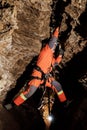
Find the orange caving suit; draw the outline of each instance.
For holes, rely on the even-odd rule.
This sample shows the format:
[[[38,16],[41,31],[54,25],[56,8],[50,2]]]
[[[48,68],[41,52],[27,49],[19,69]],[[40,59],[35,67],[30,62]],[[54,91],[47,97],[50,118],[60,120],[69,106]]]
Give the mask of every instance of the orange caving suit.
[[[35,93],[37,89],[44,81],[40,79],[42,79],[42,73],[43,71],[44,75],[48,75],[52,70],[52,68],[56,63],[58,64],[60,63],[62,59],[62,55],[60,53],[56,59],[54,57],[54,52],[56,47],[58,35],[59,34],[59,30],[58,28],[54,31],[53,35],[48,44],[45,44],[47,45],[43,48],[42,49],[40,52],[36,65],[37,66],[39,67],[41,71],[39,71],[39,70],[35,68],[32,73],[31,76],[35,78],[32,78],[28,83],[28,88],[25,90],[18,96],[14,99],[14,103],[18,106],[21,104]],[[66,97],[63,91],[61,84],[52,77],[49,77],[46,82],[46,86],[49,87],[51,87],[57,94],[60,101],[61,102],[62,102],[66,101]],[[37,78],[34,77],[39,77]]]

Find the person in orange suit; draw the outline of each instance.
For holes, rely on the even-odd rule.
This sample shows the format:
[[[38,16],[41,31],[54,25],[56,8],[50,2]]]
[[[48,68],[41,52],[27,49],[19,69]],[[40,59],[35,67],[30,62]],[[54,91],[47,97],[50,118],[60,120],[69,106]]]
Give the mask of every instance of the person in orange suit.
[[[57,94],[60,101],[61,102],[66,102],[67,100],[67,99],[62,88],[61,84],[53,78],[51,74],[51,77],[50,74],[52,71],[53,67],[57,64],[57,65],[61,62],[63,55],[64,54],[62,49],[58,50],[59,52],[59,54],[56,59],[54,55],[55,51],[55,50],[57,46],[58,42],[57,42],[59,34],[59,27],[57,27],[54,31],[52,36],[51,37],[49,41],[41,50],[37,60],[36,66],[33,70],[32,74],[31,75],[32,78],[28,83],[27,89],[26,87],[25,90],[19,94],[20,95],[16,97],[13,101],[14,104],[18,106],[25,102],[26,100],[34,94],[39,87],[39,86],[45,82],[45,86],[52,88],[56,93]]]
[[[63,51],[60,51],[59,49],[59,54],[57,58],[55,60],[54,54],[56,47],[58,43],[57,41],[59,33],[59,28],[57,27],[54,32],[48,44],[46,44],[46,46],[42,48],[38,57],[38,59],[36,65],[38,67],[34,68],[34,69],[31,75],[32,76],[32,80],[29,81],[27,89],[23,91],[20,95],[15,98],[13,102],[18,106],[20,105],[35,93],[38,87],[42,84],[43,84],[44,80],[43,76],[42,78],[43,73],[45,77],[50,74],[51,70],[52,72],[52,67],[56,65],[54,64],[59,64],[61,62],[63,55]],[[48,76],[48,79],[46,79],[46,85],[47,87],[51,87],[57,94],[60,101],[61,102],[62,102],[66,101],[66,97],[62,88],[61,84],[52,77]]]

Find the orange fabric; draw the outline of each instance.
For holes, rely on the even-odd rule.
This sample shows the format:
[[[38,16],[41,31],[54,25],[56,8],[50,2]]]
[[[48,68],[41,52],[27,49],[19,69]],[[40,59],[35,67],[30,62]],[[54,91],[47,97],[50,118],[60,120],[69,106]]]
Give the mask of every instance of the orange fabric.
[[[24,102],[26,100],[22,99],[19,95],[15,100],[14,98],[14,103],[18,106]]]
[[[29,86],[33,86],[37,87],[41,84],[41,80],[39,79],[32,79],[28,84]],[[32,76],[41,78],[42,77],[42,73],[41,72],[36,70],[37,69],[34,69],[32,75]]]
[[[37,79],[33,79],[27,84],[30,86],[40,87],[38,86],[41,84],[41,80]],[[38,75],[37,74],[37,76],[38,76]]]
[[[37,76],[40,78],[41,78],[42,74],[41,72],[36,70],[35,68],[32,73],[32,76],[38,77]]]
[[[59,32],[59,27],[57,27],[54,32],[53,35],[54,36],[57,38],[58,38]]]
[[[52,65],[55,65],[53,64],[58,63],[59,64],[62,60],[62,55],[60,58],[60,54],[55,60],[54,56],[52,60]]]
[[[57,62],[59,64],[62,60],[62,56],[59,55],[56,59],[55,62]]]
[[[64,92],[59,95],[58,96],[58,97],[61,103],[62,102],[63,102],[67,100],[65,95]]]
[[[39,57],[38,56],[37,66],[39,66],[42,70],[44,73],[48,73],[51,66],[52,61],[53,57],[53,53],[48,44],[41,50]]]

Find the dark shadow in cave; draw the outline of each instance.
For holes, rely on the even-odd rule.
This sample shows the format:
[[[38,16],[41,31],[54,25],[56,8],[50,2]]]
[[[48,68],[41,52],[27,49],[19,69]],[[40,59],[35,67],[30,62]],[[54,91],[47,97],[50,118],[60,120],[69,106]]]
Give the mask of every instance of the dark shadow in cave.
[[[78,128],[78,130],[85,129],[87,128],[87,125],[83,122],[85,122],[87,110],[85,113],[85,116],[81,115],[80,116],[81,119],[78,118],[78,120],[76,119],[75,121],[75,114],[77,111],[79,115],[78,109],[81,113],[80,107],[83,102],[84,99],[87,100],[87,91],[84,87],[78,80],[87,73],[87,47],[85,47],[83,51],[78,53],[78,54],[73,57],[66,65],[67,66],[63,68],[60,73],[60,81],[62,85],[66,95],[67,95],[68,99],[72,99],[73,101],[70,107],[68,108],[63,108],[61,103],[60,105],[60,103],[56,97],[55,103],[53,107],[53,108],[52,112],[55,117],[55,119],[50,128],[50,130],[58,129],[65,130],[72,130]],[[86,104],[84,104],[83,109],[84,110],[85,106],[86,108]],[[79,114],[83,114],[83,112],[82,113]],[[73,125],[73,129],[72,127]]]
[[[87,5],[86,3],[86,8],[84,12],[80,15],[79,19],[80,25],[77,25],[75,29],[76,32],[80,34],[83,38],[87,39]]]
[[[53,29],[59,26],[60,28],[63,17],[62,14],[63,14],[66,6],[71,3],[71,0],[67,0],[66,2],[62,0],[58,0],[58,1],[55,0],[52,5],[51,8],[52,6],[52,14],[50,20],[50,27],[54,28]],[[70,23],[72,20],[72,19],[67,13],[68,17],[66,20],[66,24],[68,27],[65,31],[60,33],[59,36],[59,40],[62,47],[63,50],[64,48],[64,44],[66,40],[67,40],[69,36],[69,32],[71,31],[72,27],[70,24]]]
[[[67,13],[68,17],[66,20],[66,24],[68,27],[66,30],[60,33],[59,38],[62,49],[65,50],[65,45],[64,44],[68,38],[71,30],[72,29],[72,25],[71,27],[70,23],[72,20],[72,19]]]
[[[18,122],[18,123],[20,127],[20,129],[18,130],[35,130],[33,129],[44,130],[45,128],[45,124],[41,116],[39,111],[35,108],[30,105],[25,103],[25,104],[18,107],[16,107],[10,111],[10,113],[14,118],[15,121]]]
[[[13,7],[13,6],[6,2],[5,1],[3,5],[1,0],[0,2],[0,9],[9,8],[9,7]]]
[[[52,123],[51,122],[50,130],[60,129],[63,130],[86,130],[87,128],[87,104],[86,106],[87,102],[87,95],[85,95],[87,94],[83,95],[82,99],[78,101],[77,100],[72,103],[68,108],[63,108],[62,106],[58,101],[58,100],[57,98],[53,107],[52,113],[54,117],[54,119]],[[84,104],[84,100],[86,101]],[[84,112],[84,116],[83,114]]]
[[[51,21],[50,19],[51,23],[50,21],[50,26],[53,27],[53,28],[61,25],[62,18],[62,14],[63,14],[66,6],[71,3],[71,0],[67,0],[65,3],[63,0],[54,0],[52,6],[51,4],[52,10]],[[53,19],[54,19],[54,20],[53,21]]]
[[[80,52],[71,59],[71,62],[70,60],[67,64],[66,62],[66,67],[65,67],[61,70],[61,74],[60,77],[61,83],[64,87],[64,90],[67,91],[69,96],[72,95],[73,98],[78,97],[80,93],[81,94],[82,94],[83,86],[80,82],[78,82],[79,79],[87,73],[87,48],[86,46],[82,52]]]

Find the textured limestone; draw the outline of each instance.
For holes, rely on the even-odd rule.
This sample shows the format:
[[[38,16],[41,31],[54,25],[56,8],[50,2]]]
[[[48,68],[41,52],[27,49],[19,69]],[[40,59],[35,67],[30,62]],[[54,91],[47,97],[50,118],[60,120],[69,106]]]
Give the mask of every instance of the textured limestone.
[[[46,2],[46,0],[42,1],[28,0],[24,1],[26,0],[20,1],[22,0],[16,1],[17,0],[13,1],[7,0],[8,1],[3,0],[5,1],[1,1],[0,6],[0,14],[1,19],[0,24],[0,100],[3,100],[4,96],[5,96],[7,91],[11,88],[15,86],[16,82],[16,81],[24,71],[26,67],[30,62],[34,56],[38,55],[39,51],[40,51],[41,45],[42,40],[48,37],[49,37],[50,28],[49,27],[50,17],[51,13],[51,9],[50,4],[51,4],[51,0],[50,0]]]

